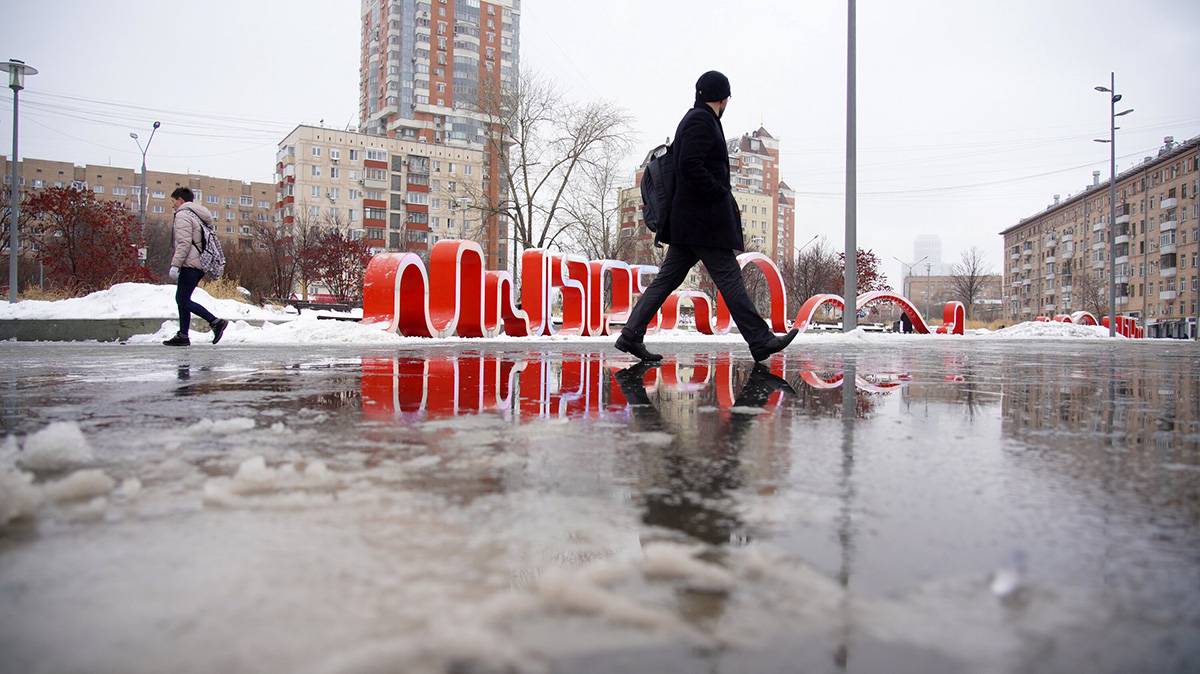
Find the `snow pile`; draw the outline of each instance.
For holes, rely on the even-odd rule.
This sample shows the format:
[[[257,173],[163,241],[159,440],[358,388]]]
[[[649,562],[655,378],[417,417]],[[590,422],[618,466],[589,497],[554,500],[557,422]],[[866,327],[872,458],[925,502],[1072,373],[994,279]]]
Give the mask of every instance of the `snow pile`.
[[[255,326],[242,321],[231,322],[222,339],[221,346],[237,344],[254,345],[334,344],[404,344],[429,343],[434,340],[416,337],[404,337],[396,333],[386,332],[379,324],[367,324],[351,321],[319,320],[314,312],[304,312],[297,318],[283,323],[268,323],[261,326]],[[178,321],[168,321],[163,324],[156,334],[133,336],[129,341],[135,344],[156,344],[174,335],[178,327]],[[192,332],[193,345],[208,344],[209,333]]]
[[[983,336],[988,339],[1042,339],[1049,338],[1056,339],[1063,338],[1086,339],[1109,339],[1109,329],[1101,326],[1091,326],[1060,322],[1033,322],[1019,323]],[[1118,338],[1125,339],[1119,334]]]
[[[101,470],[93,469],[86,469],[77,471],[62,479],[46,485],[44,489],[47,497],[56,502],[78,501],[106,495],[112,491],[116,485],[115,481]]]
[[[55,422],[28,437],[24,444],[24,451],[17,456],[17,464],[28,470],[41,471],[61,470],[75,465],[89,463],[94,460],[92,449],[76,423],[69,422]]]
[[[336,478],[321,461],[310,461],[301,472],[294,464],[286,463],[276,468],[267,466],[262,456],[256,456],[242,462],[232,477],[218,477],[207,480],[204,486],[204,500],[206,504],[219,506],[236,507],[250,503],[247,497],[268,495],[283,491],[311,490],[336,486]],[[309,503],[302,498],[283,500],[282,505],[305,505]]]
[[[195,434],[208,435],[225,435],[252,430],[256,425],[254,419],[240,417],[220,420],[203,419],[187,428],[186,432]]]
[[[83,297],[53,301],[23,300],[13,304],[6,302],[0,303],[0,319],[87,319],[156,318],[176,316],[178,311],[175,301],[175,286],[140,283],[122,283]],[[203,288],[197,288],[191,298],[207,308],[219,317],[228,319],[285,320],[290,316],[277,308],[262,308],[233,300],[214,299]]]
[[[41,505],[43,497],[41,488],[33,484],[33,475],[25,472],[0,468],[0,528],[15,520],[32,516]]]

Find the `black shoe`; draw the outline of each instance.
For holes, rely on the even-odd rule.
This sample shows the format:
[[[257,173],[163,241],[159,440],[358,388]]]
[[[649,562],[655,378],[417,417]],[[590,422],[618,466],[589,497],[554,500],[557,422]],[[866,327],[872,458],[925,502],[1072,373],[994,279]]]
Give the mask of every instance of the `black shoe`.
[[[782,337],[774,336],[771,340],[760,346],[750,348],[752,356],[755,361],[764,361],[772,355],[785,349],[799,333],[798,329],[793,329]]]
[[[213,344],[217,344],[221,339],[225,330],[229,324],[227,320],[218,318],[210,324],[212,329],[213,336],[212,341]]]
[[[170,339],[163,341],[163,344],[169,346],[190,346],[190,340],[188,336],[178,333]]]
[[[734,402],[734,406],[761,407],[766,404],[771,394],[777,391],[783,391],[793,395],[797,392],[786,380],[772,373],[769,368],[760,363],[756,363],[753,368],[747,381]]]
[[[629,339],[622,333],[615,342],[615,347],[619,350],[634,356],[643,361],[657,361],[662,359],[662,355],[653,353],[648,351],[642,342],[635,342]]]

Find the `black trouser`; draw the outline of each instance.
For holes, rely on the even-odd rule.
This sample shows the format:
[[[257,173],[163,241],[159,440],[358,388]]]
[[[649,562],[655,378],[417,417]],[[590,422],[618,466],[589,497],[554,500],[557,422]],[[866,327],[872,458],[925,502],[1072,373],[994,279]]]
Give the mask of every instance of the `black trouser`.
[[[179,334],[187,336],[189,332],[190,322],[192,313],[196,314],[211,324],[216,320],[215,316],[201,305],[191,300],[191,295],[204,275],[202,270],[189,267],[181,267],[179,271],[177,283],[176,300],[179,312],[180,325]]]
[[[701,260],[721,293],[743,338],[751,346],[763,345],[774,336],[764,320],[756,311],[743,283],[740,266],[732,249],[678,244],[671,244],[658,274],[631,312],[622,332],[627,339],[640,342],[644,337],[647,325],[672,292],[676,290],[696,263]]]

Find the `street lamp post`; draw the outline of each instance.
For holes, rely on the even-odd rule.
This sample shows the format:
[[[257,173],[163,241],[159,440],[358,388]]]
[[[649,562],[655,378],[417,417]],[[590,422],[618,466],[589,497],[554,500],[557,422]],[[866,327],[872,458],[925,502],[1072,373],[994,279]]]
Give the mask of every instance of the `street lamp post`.
[[[856,68],[855,61],[856,42],[855,25],[856,13],[855,0],[848,0],[847,65],[846,167],[845,224],[845,257],[843,287],[843,332],[849,332],[857,328],[856,300],[857,294],[856,194],[856,86],[855,82]]]
[[[911,281],[912,269],[919,264],[928,260],[928,256],[925,256],[919,260],[911,263],[907,263],[893,256],[893,259],[900,263],[904,272],[903,276],[905,285],[904,288],[904,296],[910,299],[911,289]]]
[[[1095,142],[1106,143],[1110,144],[1110,181],[1109,190],[1110,214],[1108,231],[1109,251],[1109,325],[1110,338],[1116,335],[1116,286],[1115,261],[1116,257],[1115,232],[1115,220],[1116,216],[1115,199],[1116,195],[1115,144],[1116,117],[1131,113],[1134,109],[1130,109],[1117,113],[1115,109],[1116,103],[1122,99],[1121,95],[1115,92],[1115,72],[1110,72],[1110,87],[1096,86],[1094,90],[1110,94],[1110,139],[1095,139]]]
[[[19,236],[18,229],[21,194],[18,169],[19,158],[18,135],[19,93],[24,87],[24,79],[26,75],[36,75],[39,71],[16,58],[0,64],[9,75],[9,87],[13,92],[13,129],[12,152],[10,167],[11,184],[9,193],[11,218],[9,239],[10,257],[9,282],[9,302],[17,303],[18,287]]]
[[[139,199],[139,217],[142,234],[144,237],[146,226],[147,185],[146,174],[146,156],[156,131],[161,125],[159,121],[154,121],[151,133],[144,148],[141,144],[137,133],[132,132],[128,135],[134,140],[142,154],[141,173],[141,181]]]

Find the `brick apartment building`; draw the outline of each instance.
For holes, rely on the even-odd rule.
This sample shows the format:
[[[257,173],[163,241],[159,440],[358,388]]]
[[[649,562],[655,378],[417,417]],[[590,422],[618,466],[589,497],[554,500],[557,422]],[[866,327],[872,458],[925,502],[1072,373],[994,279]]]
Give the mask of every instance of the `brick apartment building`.
[[[499,152],[492,152],[499,134],[487,112],[498,98],[498,93],[514,85],[518,75],[520,0],[361,0],[360,129],[366,134],[431,145],[484,151],[481,197],[486,201],[476,211],[489,213],[482,220],[479,241],[487,256],[488,268],[506,269],[508,224],[494,214],[504,198]]]
[[[365,239],[374,250],[409,250],[426,255],[433,243],[442,238],[464,238],[478,240],[483,221],[474,202],[483,188],[485,157],[483,150],[300,125],[280,143],[277,156],[278,217],[287,225],[338,226],[355,240]]]
[[[1100,307],[1108,307],[1110,245],[1115,247],[1117,312],[1140,319],[1148,336],[1184,336],[1195,329],[1200,293],[1200,157],[1200,136],[1179,144],[1168,136],[1156,156],[1146,158],[1138,165],[1117,175],[1115,233],[1109,242],[1109,186],[1095,175],[1092,184],[1079,194],[1054,202],[1043,211],[1001,232],[1005,248],[1004,298],[1006,319],[1017,321],[1094,308],[1098,295]]]
[[[196,202],[203,204],[212,212],[217,233],[225,242],[225,246],[235,245],[248,250],[253,244],[253,226],[272,222],[276,198],[276,187],[272,184],[194,174],[182,174],[148,170],[146,176],[146,223],[169,222],[173,209],[169,194],[177,187],[188,187],[194,192]],[[69,162],[24,158],[18,167],[22,191],[26,192],[55,187],[75,187],[91,191],[100,199],[123,203],[132,213],[139,214],[139,196],[141,192],[141,175],[137,169],[100,165],[77,165]],[[6,186],[11,181],[8,157],[0,157],[0,168],[4,173]]]

